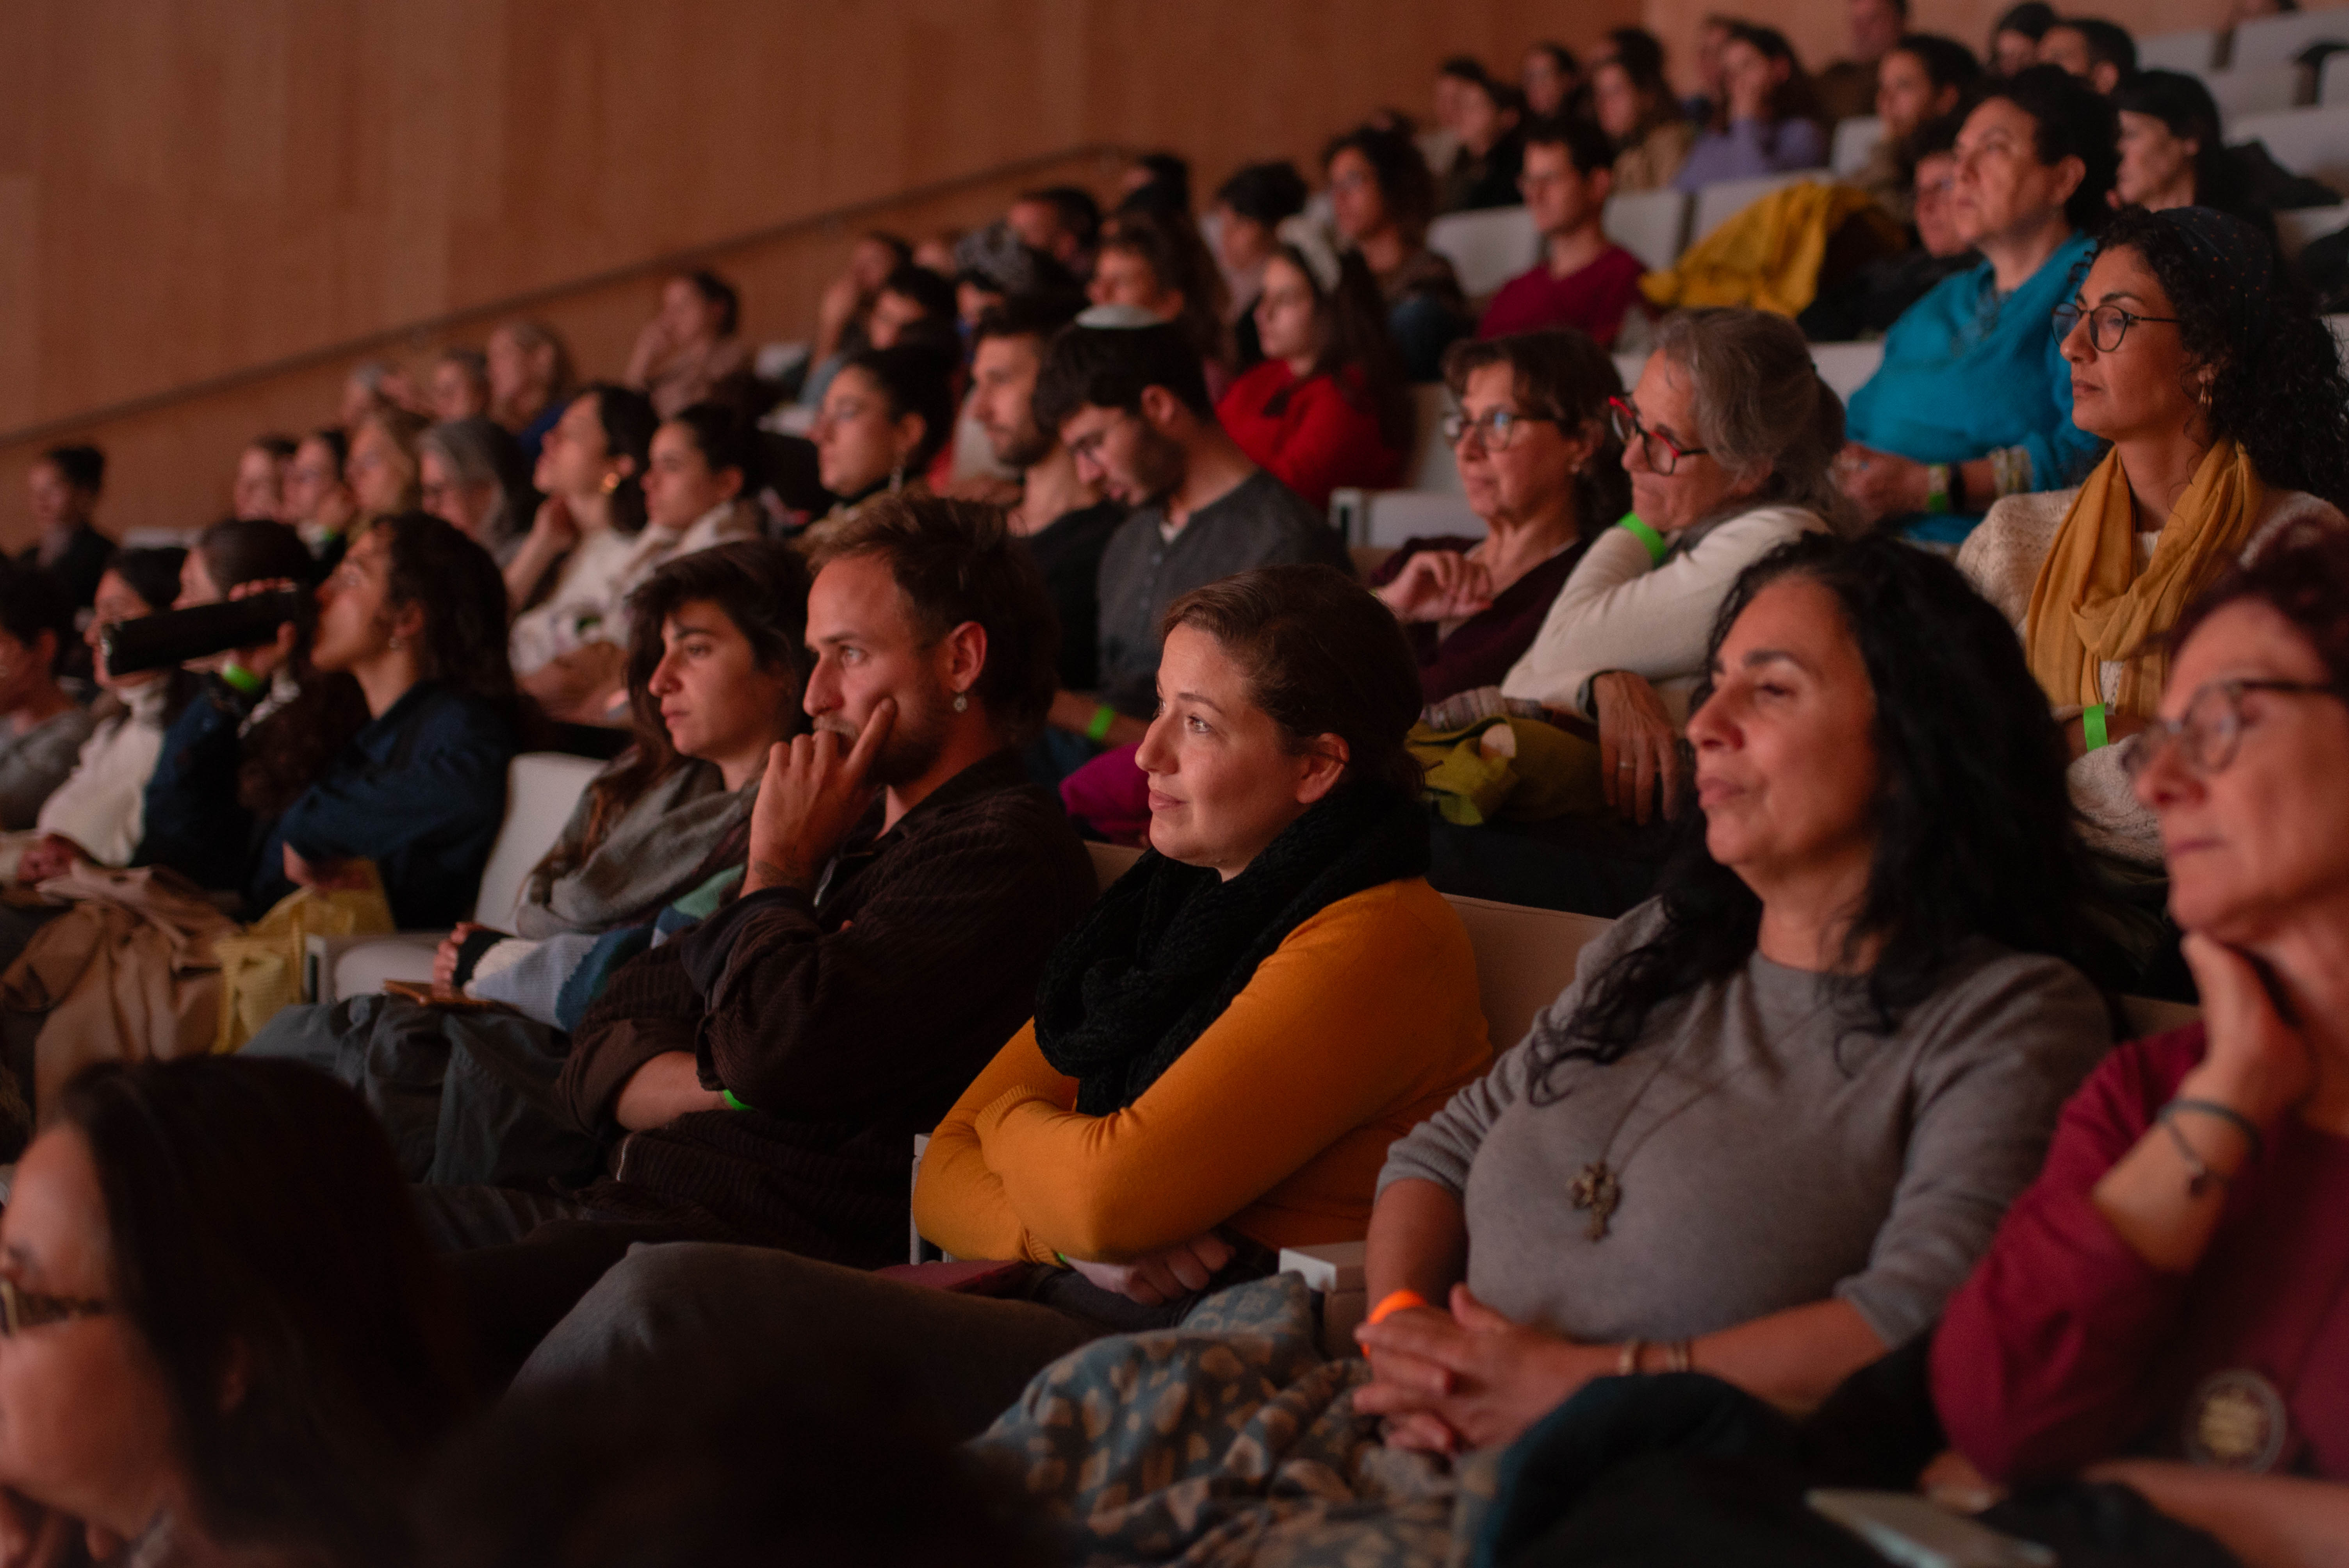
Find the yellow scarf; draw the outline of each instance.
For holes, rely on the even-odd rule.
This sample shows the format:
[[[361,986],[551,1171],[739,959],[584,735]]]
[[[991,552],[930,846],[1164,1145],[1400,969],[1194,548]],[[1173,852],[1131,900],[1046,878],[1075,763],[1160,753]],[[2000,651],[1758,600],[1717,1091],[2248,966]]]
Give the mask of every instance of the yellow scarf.
[[[2031,670],[2054,705],[2101,704],[2100,665],[2111,660],[2124,665],[2115,708],[2137,717],[2154,717],[2169,662],[2159,640],[2178,621],[2188,602],[2241,555],[2265,502],[2265,487],[2238,443],[2221,438],[2207,452],[2161,532],[2145,572],[2136,572],[2132,494],[2116,453],[2108,454],[2091,474],[2069,510],[2037,574],[2023,631]]]

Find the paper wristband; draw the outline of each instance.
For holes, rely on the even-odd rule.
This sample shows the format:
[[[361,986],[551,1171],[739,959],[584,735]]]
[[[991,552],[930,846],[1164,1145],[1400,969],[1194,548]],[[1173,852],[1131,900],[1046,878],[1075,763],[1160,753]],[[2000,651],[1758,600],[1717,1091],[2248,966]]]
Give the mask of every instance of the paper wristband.
[[[2106,705],[2099,704],[2087,706],[2081,714],[2087,751],[2101,749],[2109,744]]]
[[[753,1109],[740,1100],[729,1089],[721,1089],[722,1103],[729,1109],[739,1111],[747,1111]]]
[[[1106,743],[1118,713],[1111,705],[1102,704],[1098,706],[1085,730],[1086,737],[1097,744]]]
[[[1635,514],[1628,513],[1617,524],[1640,541],[1649,555],[1652,565],[1661,564],[1669,552],[1670,546],[1662,535]]]
[[[1408,1289],[1402,1289],[1391,1293],[1381,1300],[1368,1315],[1365,1321],[1373,1326],[1398,1312],[1430,1305],[1425,1298],[1418,1293]]]
[[[222,666],[218,672],[224,682],[244,696],[255,696],[264,691],[269,683],[264,677],[233,662]]]

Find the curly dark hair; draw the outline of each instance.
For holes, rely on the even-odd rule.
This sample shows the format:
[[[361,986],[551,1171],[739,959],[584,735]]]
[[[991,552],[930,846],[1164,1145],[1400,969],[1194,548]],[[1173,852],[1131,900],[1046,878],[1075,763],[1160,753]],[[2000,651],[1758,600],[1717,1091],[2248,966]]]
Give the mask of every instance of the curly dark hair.
[[[1351,150],[1364,159],[1371,169],[1387,214],[1407,243],[1415,246],[1423,241],[1436,205],[1435,184],[1425,160],[1407,132],[1366,124],[1334,139],[1324,147],[1320,160],[1325,173],[1339,153]]]
[[[1579,328],[1562,327],[1484,339],[1463,339],[1447,348],[1441,366],[1445,388],[1455,401],[1464,394],[1470,376],[1478,369],[1504,364],[1512,371],[1515,396],[1523,410],[1556,420],[1564,432],[1594,431],[1598,445],[1574,480],[1578,529],[1584,537],[1592,537],[1630,511],[1630,485],[1609,418],[1609,402],[1624,391],[1616,361]]]
[[[2220,610],[2246,600],[2264,604],[2283,617],[2323,663],[2329,682],[2349,693],[2349,534],[2325,524],[2302,521],[2281,531],[2249,562],[2231,567],[2213,585],[2191,602],[2168,636],[2169,646],[2180,650],[2197,629]]]
[[[1833,593],[1876,694],[1872,742],[1882,781],[1874,806],[1875,846],[1867,890],[1843,944],[1847,958],[1881,944],[1865,979],[1849,984],[1839,1002],[1847,1031],[1887,1036],[1939,986],[1951,962],[1975,937],[2014,950],[2075,958],[2094,894],[2065,782],[2067,754],[2013,630],[1951,563],[1883,533],[1847,539],[1815,531],[1776,549],[1742,573],[1713,624],[1707,668],[1740,614],[1764,589],[1785,578],[1806,577]],[[1534,1055],[1532,1099],[1542,1104],[1562,1097],[1555,1075],[1570,1059],[1613,1063],[1639,1043],[1655,1010],[1743,967],[1754,952],[1764,907],[1745,881],[1710,856],[1702,811],[1684,812],[1660,883],[1664,925],[1652,939],[1614,961],[1587,989],[1559,1042]],[[1711,696],[1710,677],[1693,695],[1698,708]]]
[[[2338,348],[2304,282],[2269,251],[2256,231],[2236,220],[2201,211],[2196,221],[2238,226],[2243,253],[2267,256],[2265,284],[2216,263],[2185,234],[2180,214],[2130,208],[2116,215],[2099,238],[2100,252],[2127,248],[2143,259],[2169,297],[2190,368],[2215,367],[2209,417],[2213,434],[2239,441],[2268,485],[2305,491],[2349,511],[2349,376],[2344,376]],[[2246,341],[2245,318],[2259,322]],[[2240,308],[2248,292],[2256,308]]]
[[[507,598],[503,580],[493,559],[480,544],[445,521],[420,511],[408,511],[377,519],[368,531],[382,535],[388,557],[386,603],[390,606],[418,603],[426,611],[426,629],[417,650],[417,675],[491,704],[511,717],[519,717],[519,700],[508,651]]]

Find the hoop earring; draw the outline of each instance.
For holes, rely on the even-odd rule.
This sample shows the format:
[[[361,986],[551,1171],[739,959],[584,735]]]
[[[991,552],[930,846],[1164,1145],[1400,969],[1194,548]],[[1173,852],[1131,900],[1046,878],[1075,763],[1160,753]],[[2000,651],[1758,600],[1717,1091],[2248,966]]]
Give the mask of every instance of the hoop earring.
[[[621,482],[621,476],[616,472],[609,472],[605,476],[601,488],[603,494],[608,497],[616,491]]]
[[[905,471],[904,462],[901,458],[893,468],[889,484],[890,493],[895,494],[901,491],[904,486]]]
[[[955,712],[958,714],[968,711],[968,698],[967,694],[957,693],[955,697],[952,706]]]
[[[397,653],[404,650],[404,643],[402,638],[396,634],[388,638],[388,646],[389,651]]]

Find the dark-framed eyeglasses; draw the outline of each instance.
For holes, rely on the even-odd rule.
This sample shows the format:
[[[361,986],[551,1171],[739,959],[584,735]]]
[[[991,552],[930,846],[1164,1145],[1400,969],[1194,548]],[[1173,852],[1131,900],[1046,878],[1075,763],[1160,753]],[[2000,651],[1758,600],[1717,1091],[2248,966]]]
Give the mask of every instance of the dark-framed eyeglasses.
[[[0,1336],[13,1337],[25,1329],[73,1319],[109,1315],[113,1309],[106,1303],[26,1291],[5,1277],[0,1275]]]
[[[1709,449],[1700,447],[1682,448],[1666,435],[1647,429],[1631,406],[1619,397],[1609,400],[1610,429],[1619,443],[1628,449],[1635,439],[1640,443],[1646,466],[1658,475],[1671,476],[1681,459],[1709,454]]]
[[[1488,450],[1498,451],[1508,449],[1519,428],[1535,423],[1561,424],[1560,420],[1549,416],[1495,409],[1473,418],[1456,410],[1446,414],[1440,427],[1447,444],[1456,446],[1468,432],[1475,431],[1482,447]]]
[[[2146,728],[2122,744],[2121,765],[2131,780],[2138,777],[2172,744],[2178,745],[2184,766],[2198,777],[2209,777],[2224,770],[2237,757],[2245,726],[2241,697],[2248,692],[2261,692],[2323,696],[2349,703],[2349,692],[2330,684],[2255,679],[2219,681],[2197,690],[2178,718],[2150,720]]]
[[[2100,354],[2116,351],[2130,327],[2140,323],[2178,324],[2179,318],[2149,317],[2130,312],[2116,304],[2104,304],[2085,310],[2073,302],[2056,305],[2052,313],[2054,335],[2059,342],[2068,337],[2075,325],[2085,318],[2088,325],[2088,340]]]

